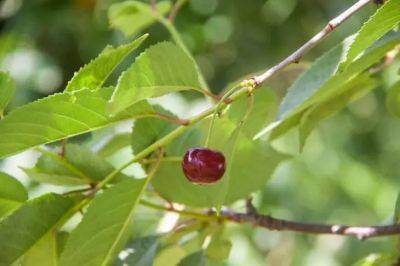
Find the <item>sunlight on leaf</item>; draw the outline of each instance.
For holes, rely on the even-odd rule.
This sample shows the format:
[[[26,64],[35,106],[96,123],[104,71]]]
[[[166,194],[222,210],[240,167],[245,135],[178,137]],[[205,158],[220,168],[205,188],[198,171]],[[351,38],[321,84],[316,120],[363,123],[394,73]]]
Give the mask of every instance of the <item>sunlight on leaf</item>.
[[[115,48],[110,46],[108,46],[94,59],[75,73],[72,79],[68,83],[65,91],[74,91],[84,89],[96,89],[102,86],[105,81],[122,60],[140,46],[140,45],[148,36],[147,34],[138,38],[132,42]]]
[[[36,244],[48,233],[55,228],[57,224],[68,210],[73,207],[73,201],[56,194],[51,193],[26,202],[9,216],[0,221],[0,265],[9,265],[14,262],[27,252],[30,248]]]
[[[202,88],[200,87],[198,75],[194,61],[180,48],[169,42],[161,42],[147,49],[140,55],[137,58],[130,68],[121,75],[114,93],[109,104],[109,110],[112,114],[116,114],[139,101],[146,99],[160,96],[171,92],[194,89],[194,90]]]
[[[93,91],[87,89],[75,92],[73,96],[67,92],[53,95],[16,109],[0,121],[0,158],[2,158],[42,144],[50,143],[65,138],[96,130],[116,123],[122,121],[141,117],[154,112],[150,105],[146,101],[139,102],[124,111],[113,117],[109,116],[106,111],[107,101],[114,89],[110,88],[103,88],[99,90]]]
[[[119,252],[123,248],[128,236],[127,231],[129,228],[130,223],[141,192],[145,183],[141,181],[131,179],[119,183],[96,197],[89,206],[80,224],[71,233],[60,259],[60,266],[81,265],[105,265],[112,264]]]

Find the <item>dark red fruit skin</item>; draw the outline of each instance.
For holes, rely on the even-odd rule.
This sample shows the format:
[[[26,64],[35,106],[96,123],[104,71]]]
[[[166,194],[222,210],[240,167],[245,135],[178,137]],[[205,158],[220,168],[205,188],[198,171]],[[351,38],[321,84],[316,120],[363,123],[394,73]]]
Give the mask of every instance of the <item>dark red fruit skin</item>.
[[[216,182],[220,180],[224,174],[226,165],[224,156],[221,152],[212,150],[205,148],[198,147],[189,149],[185,154],[182,161],[182,168],[185,175],[190,182],[198,184],[211,184]]]

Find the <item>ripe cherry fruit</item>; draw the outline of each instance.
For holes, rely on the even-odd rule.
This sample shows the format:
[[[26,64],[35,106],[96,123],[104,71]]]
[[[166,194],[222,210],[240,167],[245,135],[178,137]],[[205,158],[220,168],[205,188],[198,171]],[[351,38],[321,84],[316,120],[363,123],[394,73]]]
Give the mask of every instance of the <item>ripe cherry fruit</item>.
[[[220,152],[212,150],[205,148],[191,148],[186,152],[182,161],[182,168],[185,175],[189,181],[194,183],[201,184],[209,184],[214,183],[221,179],[225,171],[225,159],[224,155]]]

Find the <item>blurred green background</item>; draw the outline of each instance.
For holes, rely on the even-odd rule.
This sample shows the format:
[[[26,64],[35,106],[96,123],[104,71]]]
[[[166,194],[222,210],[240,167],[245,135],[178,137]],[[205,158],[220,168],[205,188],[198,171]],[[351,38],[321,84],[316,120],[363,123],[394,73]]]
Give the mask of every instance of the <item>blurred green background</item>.
[[[255,203],[263,213],[270,213],[277,217],[309,222],[360,224],[380,224],[392,222],[394,206],[400,185],[400,138],[400,120],[388,114],[385,105],[386,89],[399,78],[400,63],[398,59],[380,75],[384,81],[382,86],[324,122],[313,132],[302,153],[298,152],[296,129],[274,143],[279,149],[294,154],[293,158],[280,166],[269,183],[255,197]],[[182,9],[176,19],[176,26],[182,34],[185,42],[196,57],[213,91],[217,93],[229,82],[274,64],[298,47],[324,26],[326,22],[356,1],[352,0],[329,1],[323,0],[248,0],[244,1],[220,0],[191,0]],[[17,92],[11,104],[10,109],[62,90],[75,71],[95,56],[108,44],[119,44],[127,41],[122,34],[109,29],[107,18],[107,8],[116,0],[3,0],[0,4],[0,65],[2,69],[10,72],[17,82]],[[231,225],[229,229],[234,243],[228,265],[349,265],[372,253],[395,251],[395,237],[386,237],[362,242],[355,239],[336,236],[317,236],[280,232],[273,232],[248,226]],[[311,61],[360,27],[365,19],[375,11],[376,6],[370,5],[348,21],[305,57],[303,62]],[[14,165],[33,160],[31,154],[6,160],[0,167],[23,179],[22,175]],[[170,38],[161,25],[155,25],[147,30],[152,35],[146,45]],[[279,96],[284,95],[289,80],[276,80],[276,91]],[[149,214],[138,218],[148,225],[150,220],[157,218]],[[180,94],[175,96],[189,103],[192,98]],[[238,210],[244,210],[243,201],[236,204]],[[142,233],[150,232],[149,226]]]

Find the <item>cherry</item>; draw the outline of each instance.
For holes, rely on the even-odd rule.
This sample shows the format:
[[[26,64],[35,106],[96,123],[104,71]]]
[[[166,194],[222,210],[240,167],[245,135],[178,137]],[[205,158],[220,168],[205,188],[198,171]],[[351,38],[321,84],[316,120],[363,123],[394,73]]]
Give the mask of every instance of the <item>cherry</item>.
[[[205,148],[198,147],[189,149],[185,154],[183,158],[182,164],[182,168],[185,175],[190,182],[198,184],[209,184],[214,183],[221,179],[225,171],[225,157],[221,152],[212,150]]]

